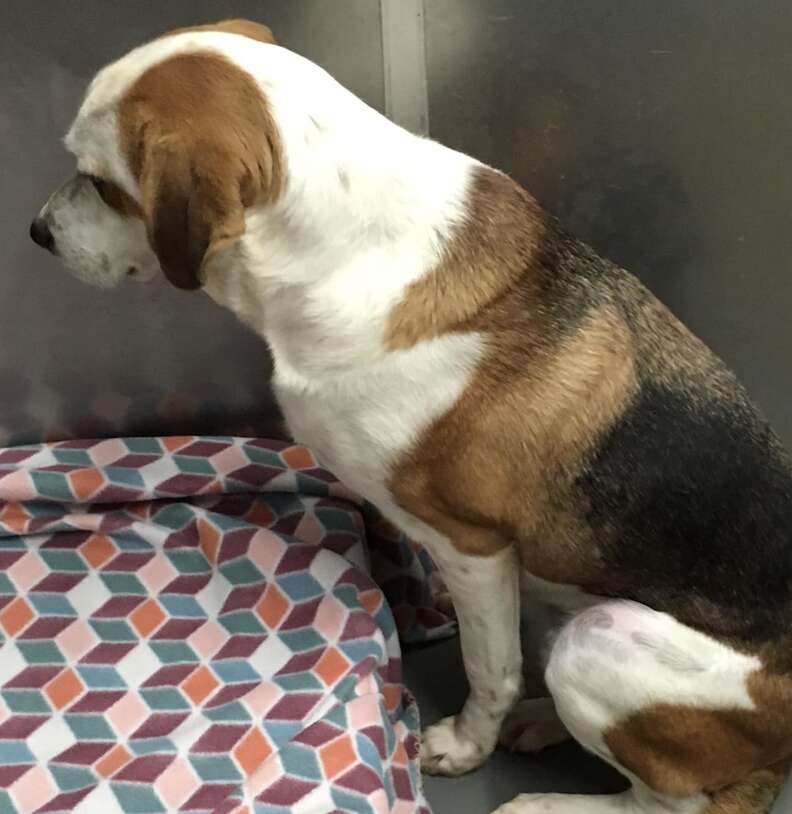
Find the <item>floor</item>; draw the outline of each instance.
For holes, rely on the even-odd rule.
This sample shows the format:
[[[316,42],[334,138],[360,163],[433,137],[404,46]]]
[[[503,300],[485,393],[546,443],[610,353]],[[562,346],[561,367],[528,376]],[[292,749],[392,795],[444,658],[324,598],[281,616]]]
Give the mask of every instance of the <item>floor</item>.
[[[570,742],[565,745],[549,749],[538,756],[511,754],[500,748],[482,770],[454,779],[425,777],[425,791],[435,814],[487,814],[520,793],[550,791],[558,792],[597,793],[615,792],[624,788],[624,782],[617,773]],[[464,700],[467,688],[457,638],[410,649],[405,650],[405,681],[418,700],[424,725],[430,724],[447,715],[457,712]],[[792,784],[774,809],[774,814],[792,814]]]

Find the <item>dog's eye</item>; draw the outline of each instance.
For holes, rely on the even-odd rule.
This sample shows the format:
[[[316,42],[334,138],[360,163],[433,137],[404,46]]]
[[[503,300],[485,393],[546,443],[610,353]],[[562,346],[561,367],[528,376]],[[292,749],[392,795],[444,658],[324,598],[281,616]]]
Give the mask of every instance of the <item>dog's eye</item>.
[[[107,188],[107,182],[100,178],[92,175],[88,175],[87,177],[101,198],[104,200],[106,196]]]
[[[87,179],[92,185],[104,203],[108,203],[108,196],[109,186],[108,182],[101,178],[87,173],[82,173],[83,177]]]
[[[81,178],[88,181],[93,186],[103,203],[118,214],[124,217],[136,215],[140,217],[140,207],[132,197],[112,181],[87,173],[80,173]]]

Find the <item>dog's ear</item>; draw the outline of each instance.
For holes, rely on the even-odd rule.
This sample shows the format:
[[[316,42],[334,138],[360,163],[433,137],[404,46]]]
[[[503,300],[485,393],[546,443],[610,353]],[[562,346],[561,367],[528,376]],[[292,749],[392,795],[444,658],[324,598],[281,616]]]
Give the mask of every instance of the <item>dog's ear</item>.
[[[241,35],[265,44],[278,44],[271,30],[265,25],[244,19],[229,19],[214,23],[182,28],[170,31],[168,35],[177,34],[192,31],[216,31]]]
[[[219,22],[215,26],[216,30],[239,34],[266,44],[277,44],[276,40],[271,30],[267,26],[251,21],[243,19],[231,19]]]
[[[168,280],[181,289],[197,289],[205,282],[208,264],[217,253],[244,234],[246,208],[276,199],[282,183],[282,162],[278,135],[263,96],[251,76],[216,54],[188,53],[166,60],[145,73],[125,97],[121,110],[122,141],[133,174],[137,178],[148,239]]]
[[[199,289],[205,280],[205,269],[212,256],[241,236],[245,230],[244,200],[242,186],[233,158],[222,153],[211,156],[206,151],[195,157],[179,147],[165,142],[149,147],[140,179],[142,205],[149,241],[168,280],[179,289]]]

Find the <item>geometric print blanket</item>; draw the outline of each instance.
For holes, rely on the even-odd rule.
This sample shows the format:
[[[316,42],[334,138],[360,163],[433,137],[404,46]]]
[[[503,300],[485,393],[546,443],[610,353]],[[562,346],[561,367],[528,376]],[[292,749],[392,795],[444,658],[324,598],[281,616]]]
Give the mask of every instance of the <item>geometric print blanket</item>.
[[[74,441],[0,449],[0,814],[19,812],[253,814],[344,812],[410,814],[429,811],[421,791],[417,709],[402,685],[399,634],[413,641],[449,633],[452,622],[432,606],[430,561],[318,465],[308,449],[276,441],[222,437],[167,437]]]

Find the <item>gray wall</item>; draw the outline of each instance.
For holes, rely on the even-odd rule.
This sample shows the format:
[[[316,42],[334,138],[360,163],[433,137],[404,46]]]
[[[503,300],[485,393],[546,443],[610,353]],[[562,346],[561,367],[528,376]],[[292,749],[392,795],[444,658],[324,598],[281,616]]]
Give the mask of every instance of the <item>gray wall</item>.
[[[163,433],[230,432],[271,435],[279,430],[268,384],[269,359],[262,343],[203,295],[179,293],[163,284],[129,285],[110,293],[92,289],[70,278],[26,237],[29,224],[50,190],[72,170],[72,163],[60,144],[87,83],[96,70],[133,46],[176,26],[242,15],[268,23],[282,43],[321,64],[373,106],[383,109],[383,74],[379,6],[376,0],[266,0],[170,0],[166,3],[119,0],[4,0],[0,9],[0,245],[5,246],[0,293],[0,444],[49,437]]]

